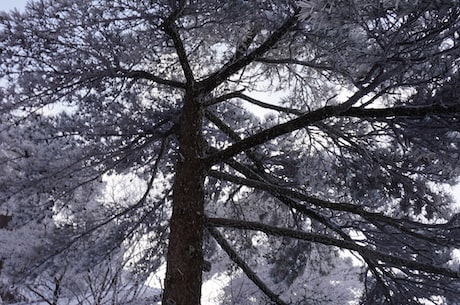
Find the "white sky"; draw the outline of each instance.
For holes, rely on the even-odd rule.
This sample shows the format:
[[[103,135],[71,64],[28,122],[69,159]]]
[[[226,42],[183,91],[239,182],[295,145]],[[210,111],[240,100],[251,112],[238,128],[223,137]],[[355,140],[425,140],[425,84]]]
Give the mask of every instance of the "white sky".
[[[0,0],[0,12],[14,10],[12,9],[18,8],[16,9],[20,10],[24,9],[28,0]],[[3,80],[0,81],[0,87],[2,84]]]
[[[0,11],[6,11],[11,10],[15,8],[20,9],[24,8],[28,0],[0,0]]]

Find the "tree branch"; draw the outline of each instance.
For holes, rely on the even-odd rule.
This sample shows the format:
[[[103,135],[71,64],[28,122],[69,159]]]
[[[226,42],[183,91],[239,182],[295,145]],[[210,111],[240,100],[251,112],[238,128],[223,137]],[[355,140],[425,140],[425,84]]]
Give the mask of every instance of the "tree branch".
[[[308,61],[299,60],[291,58],[282,58],[278,59],[276,58],[267,58],[263,57],[265,58],[259,58],[254,61],[259,62],[271,64],[292,64],[299,65],[316,69],[322,70],[333,71],[333,67]]]
[[[318,212],[310,208],[305,205],[300,204],[290,197],[279,193],[274,189],[272,190],[267,190],[267,192],[284,204],[288,207],[297,211],[313,220],[317,221],[338,234],[345,239],[349,239],[349,236],[340,228]],[[267,173],[260,174],[240,163],[236,161],[232,160],[227,162],[227,164],[250,179],[259,181],[261,183],[272,184],[266,180],[264,176],[267,176]],[[275,180],[272,176],[270,180]]]
[[[207,92],[211,91],[225,81],[232,75],[252,62],[257,58],[260,57],[268,51],[279,42],[284,35],[292,28],[298,20],[297,14],[301,10],[297,8],[291,17],[287,18],[285,22],[276,30],[257,48],[248,54],[236,60],[233,58],[228,62],[219,70],[200,82],[201,87]]]
[[[181,65],[184,73],[185,78],[188,84],[192,84],[195,82],[193,72],[190,66],[187,56],[186,51],[175,22],[182,12],[185,6],[186,1],[179,1],[179,5],[163,23],[163,27],[166,34],[170,36],[172,40]]]
[[[336,115],[336,116],[341,117],[375,118],[387,118],[398,117],[419,118],[427,116],[437,115],[441,116],[444,115],[448,115],[451,117],[455,114],[460,114],[460,105],[458,104],[447,105],[437,104],[429,104],[431,105],[413,106],[401,106],[390,108],[385,108],[371,109],[367,108],[353,107],[343,112]]]
[[[340,228],[325,217],[319,213],[297,202],[288,196],[280,194],[274,190],[269,190],[268,192],[287,206],[324,225],[338,234],[344,239],[352,241],[350,237]],[[266,183],[266,178],[267,174],[263,169],[263,165],[252,150],[246,151],[248,157],[257,165],[257,170],[248,168],[248,167],[232,159],[227,161],[226,163],[239,172],[246,176],[247,178],[256,180],[262,183]],[[238,135],[213,114],[208,111],[206,113],[207,117],[231,138],[235,141],[240,139]],[[271,179],[271,184],[275,180]],[[372,264],[368,262],[370,266]]]
[[[313,220],[314,220],[322,224],[336,233],[343,239],[352,243],[356,242],[337,225],[319,212],[296,201],[288,196],[280,194],[274,190],[270,190],[269,193],[288,207],[297,211]],[[267,175],[264,171],[263,174],[255,172],[255,171],[236,161],[232,160],[226,162],[227,164],[250,179],[253,179],[264,183],[266,180],[262,177]],[[381,274],[377,270],[377,264],[366,257],[361,257],[365,262],[378,281],[381,281]],[[408,232],[417,237],[428,239],[420,234],[415,233],[408,228],[403,228]],[[430,242],[440,242],[437,240],[432,240],[435,238],[430,238]]]
[[[240,141],[241,139],[239,135],[231,128],[227,125],[225,123],[209,110],[205,110],[205,116],[208,120],[214,124],[223,132],[234,141]],[[249,150],[245,151],[246,154],[249,158],[259,169],[263,169],[263,165],[252,150]]]
[[[135,79],[143,79],[150,80],[156,83],[176,88],[185,89],[187,85],[183,83],[178,81],[170,80],[161,78],[150,73],[145,71],[139,70],[135,70],[133,71],[118,69],[119,72],[121,72],[121,77],[123,77]]]
[[[142,196],[134,205],[127,207],[121,211],[98,223],[76,236],[72,238],[64,245],[45,258],[40,262],[31,268],[31,271],[37,269],[41,266],[46,262],[57,256],[61,253],[69,249],[77,242],[83,238],[88,236],[92,234],[102,227],[107,225],[112,222],[118,219],[143,206],[147,200],[149,195],[153,188],[155,179],[158,173],[158,169],[162,158],[164,154],[168,142],[168,138],[164,138],[162,142],[161,146],[156,159],[152,167],[152,173],[148,182],[145,190]]]
[[[393,267],[402,268],[409,268],[429,273],[443,275],[452,278],[460,278],[460,273],[446,268],[421,263],[411,260],[398,257],[367,248],[345,240],[336,239],[336,238],[321,234],[311,233],[304,232],[290,229],[271,226],[257,222],[238,220],[219,218],[207,218],[206,223],[207,227],[224,227],[257,231],[263,232],[270,235],[278,236],[289,237],[310,242],[319,243],[326,245],[339,247],[340,248],[358,252],[361,256],[365,257],[374,262],[381,261],[386,263]]]
[[[268,192],[287,206],[300,212],[308,217],[321,223],[335,232],[345,239],[352,240],[343,230],[319,213],[303,205],[296,202],[296,201],[289,197],[272,190]],[[250,150],[245,152],[251,160],[256,164],[257,170],[248,168],[248,167],[232,159],[227,161],[227,164],[250,179],[253,179],[264,183],[267,175],[264,170],[264,167],[262,163],[253,151]],[[206,111],[205,114],[207,118],[217,126],[233,140],[240,140],[240,137],[230,128],[222,122],[222,121],[209,111]],[[274,178],[269,180],[274,181]]]
[[[222,96],[212,100],[207,104],[204,105],[207,106],[211,106],[232,98],[239,98],[248,102],[254,105],[256,105],[263,108],[272,110],[291,114],[300,115],[304,114],[305,113],[301,111],[296,109],[288,108],[267,103],[261,101],[248,96],[242,93],[242,90],[234,92],[233,92]]]
[[[379,213],[367,211],[360,206],[344,202],[332,202],[306,195],[294,190],[288,188],[282,187],[266,182],[262,182],[251,179],[248,179],[212,170],[208,172],[210,176],[238,184],[256,188],[270,192],[275,192],[289,197],[294,199],[298,199],[320,207],[338,211],[349,212],[360,216],[369,221],[379,221],[401,230],[405,228],[405,232],[410,233],[411,229],[418,230],[424,228],[430,228],[451,229],[445,224],[427,224],[421,223],[407,219],[402,219],[392,218]]]
[[[248,149],[259,145],[283,135],[287,134],[299,129],[304,128],[312,124],[331,117],[338,116],[342,113],[348,110],[363,97],[372,91],[380,81],[375,81],[375,82],[357,92],[345,102],[341,104],[333,106],[326,106],[298,117],[289,121],[264,130],[254,135],[244,139],[219,152],[208,156],[205,160],[208,164],[210,166],[216,163],[224,161]]]
[[[244,89],[240,90],[232,92],[222,95],[207,102],[202,104],[205,107],[207,107],[218,104],[225,101],[235,98],[237,98],[239,97],[239,93],[240,93],[245,90]]]
[[[288,305],[280,299],[278,295],[273,292],[257,275],[241,257],[235,252],[231,246],[226,240],[222,234],[215,228],[212,225],[206,228],[208,231],[214,238],[223,250],[226,252],[230,259],[238,265],[252,282],[274,303],[280,305]]]
[[[433,104],[422,106],[401,106],[390,108],[374,109],[355,107],[350,107],[353,105],[377,86],[378,81],[357,92],[345,103],[334,106],[326,106],[317,110],[309,112],[285,123],[274,126],[233,144],[229,147],[206,158],[206,162],[210,165],[221,162],[250,148],[259,145],[283,135],[308,126],[328,118],[337,117],[380,118],[402,117],[417,118],[433,115],[445,115],[460,114],[460,105],[456,104],[449,105]]]

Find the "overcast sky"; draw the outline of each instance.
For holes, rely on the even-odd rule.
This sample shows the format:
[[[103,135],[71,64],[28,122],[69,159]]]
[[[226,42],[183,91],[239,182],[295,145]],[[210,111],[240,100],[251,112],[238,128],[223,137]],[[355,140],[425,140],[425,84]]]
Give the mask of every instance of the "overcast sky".
[[[20,9],[24,8],[28,0],[0,0],[0,10],[2,11],[14,9],[15,7],[19,9]]]

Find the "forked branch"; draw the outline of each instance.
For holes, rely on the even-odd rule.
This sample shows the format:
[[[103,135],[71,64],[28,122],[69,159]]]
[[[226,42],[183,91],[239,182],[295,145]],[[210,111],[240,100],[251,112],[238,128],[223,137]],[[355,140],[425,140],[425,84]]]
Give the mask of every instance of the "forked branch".
[[[235,73],[248,65],[271,49],[288,33],[298,20],[297,14],[299,13],[300,9],[296,9],[292,15],[286,19],[284,23],[276,30],[258,47],[244,56],[235,60],[233,57],[230,61],[223,65],[221,69],[200,82],[204,91],[209,92],[221,84]]]
[[[185,47],[179,33],[179,31],[175,23],[181,14],[185,6],[186,1],[180,0],[178,6],[164,22],[163,26],[165,33],[169,35],[172,40],[182,68],[184,73],[185,78],[188,84],[194,83],[194,77],[193,72],[190,66],[188,58]]]
[[[209,156],[205,159],[209,166],[226,160],[248,149],[259,145],[281,136],[306,127],[312,124],[328,118],[338,116],[347,111],[362,98],[375,89],[380,82],[378,80],[357,92],[344,103],[332,106],[326,106],[316,110],[307,113],[285,123],[279,124],[244,139],[219,152],[216,153]]]

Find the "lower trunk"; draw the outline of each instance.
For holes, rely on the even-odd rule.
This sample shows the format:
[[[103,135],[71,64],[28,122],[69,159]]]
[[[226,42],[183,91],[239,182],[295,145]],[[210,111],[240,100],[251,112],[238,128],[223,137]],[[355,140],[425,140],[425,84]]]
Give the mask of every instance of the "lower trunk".
[[[167,259],[167,266],[162,305],[200,305],[201,294],[203,259],[202,245],[204,224],[204,190],[205,168],[201,158],[203,138],[201,133],[202,115],[200,111],[199,104],[190,99],[185,104],[181,118],[179,139],[180,147],[180,157],[176,169],[176,174],[173,191],[173,210],[170,225],[170,232]]]

